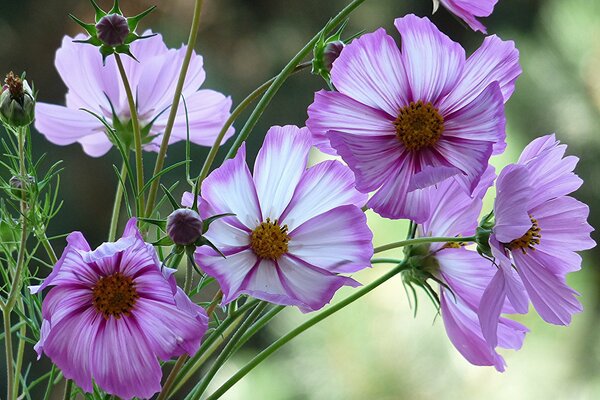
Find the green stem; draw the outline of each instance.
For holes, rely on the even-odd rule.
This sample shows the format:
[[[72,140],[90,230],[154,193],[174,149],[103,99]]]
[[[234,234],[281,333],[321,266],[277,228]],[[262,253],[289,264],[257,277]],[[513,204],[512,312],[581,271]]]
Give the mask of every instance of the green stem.
[[[142,151],[142,142],[141,131],[135,101],[128,78],[123,65],[120,55],[116,52],[114,55],[127,97],[128,103],[130,110],[134,141],[136,171],[137,191],[138,216],[142,217],[144,216],[143,201],[144,196],[142,190],[144,186],[143,156]]]
[[[168,147],[169,141],[176,117],[181,95],[191,59],[197,39],[201,13],[203,4],[203,0],[196,0],[195,3],[194,13],[186,50],[176,87],[166,126],[163,135],[160,149],[156,161],[153,176],[157,176],[162,170]],[[148,198],[146,205],[146,215],[151,215],[154,207],[154,204],[160,183],[160,176],[153,181],[150,188]]]
[[[235,120],[240,116],[243,111],[272,85],[276,78],[277,77],[273,77],[257,88],[251,93],[235,108],[217,136],[214,143],[209,152],[197,180],[195,193],[198,195],[200,186],[202,182],[208,174],[216,156],[224,136]],[[312,62],[307,62],[296,66],[292,73],[292,74],[303,70],[311,66]]]
[[[56,254],[47,237],[46,232],[42,230],[43,231],[36,232],[36,236],[38,239],[42,244],[52,264],[54,265],[57,263],[58,259]]]
[[[244,322],[243,322],[227,344],[220,353],[211,367],[204,377],[194,389],[186,398],[190,400],[199,400],[201,395],[202,395],[213,378],[221,367],[227,360],[240,339],[259,316],[268,304],[265,302],[261,302],[250,314]]]
[[[21,372],[23,361],[25,346],[25,338],[27,326],[26,324],[23,324],[19,331],[19,341],[17,349],[17,355],[15,368],[15,372],[14,376],[15,382],[13,389],[13,398],[18,399],[19,383],[21,380]],[[19,299],[19,307],[24,315],[24,310],[23,303],[22,299]],[[23,381],[23,386],[25,386],[27,382]]]
[[[235,374],[211,395],[206,400],[215,400],[219,398],[254,368],[271,355],[294,338],[313,326],[362,297],[401,272],[407,268],[405,263],[403,263],[376,280],[360,289],[340,302],[336,303],[291,331],[276,341],[256,356]]]
[[[7,400],[10,400],[12,397],[14,381],[13,351],[12,346],[12,335],[10,332],[11,327],[10,322],[10,316],[11,312],[5,308],[3,311],[3,317],[4,329],[6,333],[5,340],[6,369],[7,371]]]
[[[278,314],[286,308],[285,306],[279,305],[274,307],[266,313],[253,324],[244,334],[239,340],[232,352],[233,353],[237,352],[245,343],[249,340],[260,330],[267,324]]]
[[[70,400],[71,396],[71,393],[73,385],[73,381],[70,379],[69,378],[66,382],[65,390],[63,398],[63,400]]]
[[[123,185],[120,183],[125,181],[127,174],[126,160],[124,160],[121,169],[119,182],[117,183],[117,187],[114,200],[111,219],[108,238],[108,241],[111,242],[115,240],[120,213],[123,196]]]
[[[401,241],[380,246],[375,248],[374,251],[375,254],[381,252],[410,245],[414,245],[426,243],[445,242],[472,242],[477,239],[473,236],[469,237],[422,237],[411,239]]]
[[[44,396],[43,400],[49,400],[54,386],[54,380],[57,369],[57,368],[53,363],[50,373],[50,375]]]
[[[321,36],[329,33],[347,18],[349,14],[362,4],[366,0],[354,0],[339,12],[337,16],[330,20],[323,29],[312,38],[292,59],[277,76],[269,88],[265,93],[250,116],[227,154],[227,158],[232,158],[236,153],[238,149],[247,138],[270,102],[286,80],[293,72],[297,65],[310,53]]]

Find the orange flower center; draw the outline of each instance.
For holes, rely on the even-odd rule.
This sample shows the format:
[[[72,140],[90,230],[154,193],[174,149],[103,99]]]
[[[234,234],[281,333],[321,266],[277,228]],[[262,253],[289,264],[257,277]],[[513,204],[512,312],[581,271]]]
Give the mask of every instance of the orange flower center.
[[[265,222],[262,222],[259,226],[254,229],[250,236],[250,245],[255,254],[262,259],[268,259],[275,260],[277,259],[288,251],[288,247],[289,237],[287,233],[288,228],[285,224],[282,228],[276,220],[272,222],[268,217]]]
[[[401,109],[394,123],[398,140],[410,151],[417,151],[423,148],[432,146],[436,144],[440,138],[444,130],[444,120],[437,109],[430,102],[426,103],[420,100],[416,102],[412,102],[407,106]]]
[[[532,227],[521,237],[510,242],[507,247],[511,250],[521,249],[524,255],[527,249],[535,250],[535,246],[539,244],[541,237],[541,229],[539,228],[537,220],[530,215],[530,219],[532,223]]]
[[[93,303],[97,310],[103,314],[106,319],[112,316],[118,319],[123,315],[129,316],[139,296],[136,290],[132,278],[126,276],[120,272],[103,277],[97,282],[93,288]]]

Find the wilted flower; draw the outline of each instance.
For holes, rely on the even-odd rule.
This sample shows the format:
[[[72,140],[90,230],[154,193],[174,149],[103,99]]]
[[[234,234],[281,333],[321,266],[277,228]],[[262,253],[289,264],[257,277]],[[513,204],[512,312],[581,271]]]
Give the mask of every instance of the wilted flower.
[[[73,42],[73,38],[67,36],[63,40],[61,48],[56,53],[56,68],[69,90],[66,96],[66,107],[39,102],[36,108],[37,116],[35,126],[50,141],[61,146],[79,142],[87,154],[95,157],[104,155],[113,145],[102,122],[82,109],[88,110],[104,118],[114,128],[125,145],[133,145],[133,136],[127,99],[114,59],[108,58],[104,67],[102,63],[102,58],[92,46]],[[143,134],[142,140],[146,150],[158,150],[161,142],[175,90],[175,79],[181,67],[186,49],[185,45],[178,50],[166,48],[160,34],[141,41],[134,42],[131,46],[139,62],[127,57],[122,60],[134,93],[137,98],[137,110]],[[171,143],[187,139],[186,108],[189,125],[189,137],[191,142],[210,147],[230,113],[231,99],[218,92],[206,89],[198,90],[205,78],[202,56],[194,54],[191,61],[182,94],[186,105],[180,104],[170,140]],[[228,138],[235,132],[231,127],[224,138]],[[84,35],[78,35],[74,39],[83,39]]]
[[[485,33],[487,33],[485,26],[480,22],[478,21],[476,17],[487,17],[492,14],[494,7],[499,0],[434,0],[434,10],[437,9],[437,4],[440,3],[447,9],[465,22],[471,29]]]
[[[338,273],[354,272],[369,266],[373,250],[371,242],[372,236],[361,208],[367,197],[354,189],[354,177],[350,170],[337,161],[325,161],[306,170],[308,155],[311,145],[311,136],[306,128],[300,129],[294,126],[271,128],[258,155],[252,177],[245,161],[245,145],[240,148],[235,158],[226,161],[203,182],[201,193],[203,201],[201,217],[227,213],[236,214],[215,221],[205,235],[224,254],[225,258],[206,246],[196,249],[195,258],[200,267],[219,282],[225,304],[244,294],[282,305],[295,305],[304,311],[316,310],[328,303],[339,288],[345,285],[356,286],[357,282]]]
[[[409,15],[394,22],[402,37],[402,52],[383,29],[362,36],[347,45],[333,65],[331,80],[337,91],[321,91],[316,93],[314,103],[309,107],[307,124],[314,136],[315,144],[325,152],[339,154],[354,172],[358,190],[365,193],[376,191],[367,205],[382,216],[390,218],[408,218],[420,223],[426,221],[433,210],[422,200],[427,189],[453,176],[470,192],[475,188],[492,154],[502,152],[505,146],[505,126],[504,103],[514,91],[514,82],[521,71],[518,61],[518,53],[512,42],[504,42],[495,36],[487,37],[480,48],[466,60],[463,48],[443,34],[427,19]]]
[[[9,72],[6,77],[4,86],[0,95],[0,119],[6,124],[12,127],[20,127],[28,125],[33,121],[35,113],[35,97],[32,89],[29,85],[27,81],[22,79],[14,74],[13,72]]]
[[[475,365],[490,365],[500,371],[504,371],[505,361],[495,350],[496,345],[490,345],[484,338],[478,315],[482,294],[495,273],[489,267],[489,263],[476,252],[465,248],[461,242],[451,243],[434,243],[419,246],[415,251],[420,254],[418,264],[420,268],[415,271],[410,271],[414,279],[433,279],[439,282],[439,297],[441,313],[448,336],[458,351],[470,362]],[[456,181],[446,180],[430,191],[425,199],[436,207],[431,219],[419,226],[417,233],[419,237],[436,236],[450,237],[474,235],[477,224],[477,219],[482,207],[482,199],[495,177],[492,168],[488,168],[471,198]],[[511,349],[520,349],[528,328],[518,323],[498,316],[499,336],[499,347]],[[501,309],[507,313],[515,312],[506,300]]]
[[[68,245],[50,275],[41,286],[31,288],[36,293],[48,286],[54,286],[45,297],[42,306],[43,322],[40,340],[36,346],[38,355],[45,353],[61,370],[66,378],[71,379],[86,392],[93,392],[93,380],[102,390],[125,399],[134,397],[149,398],[161,389],[161,369],[158,359],[165,361],[183,354],[195,355],[209,323],[205,310],[193,303],[176,284],[173,270],[161,267],[152,246],[145,243],[136,227],[136,219],[130,219],[122,237],[115,242],[105,243],[92,251],[81,233],[75,232],[67,236]]]
[[[535,140],[526,147],[517,164],[508,165],[501,173],[497,182],[497,195],[494,207],[495,223],[490,241],[497,271],[484,294],[479,314],[485,336],[494,345],[497,340],[497,320],[506,297],[518,313],[527,313],[529,300],[545,322],[562,325],[569,325],[573,314],[582,310],[575,291],[566,284],[566,274],[581,269],[581,257],[574,252],[593,248],[595,244],[589,234],[594,230],[587,222],[589,207],[567,195],[579,188],[583,181],[573,172],[579,158],[572,156],[564,157],[567,145],[560,145],[553,134]]]

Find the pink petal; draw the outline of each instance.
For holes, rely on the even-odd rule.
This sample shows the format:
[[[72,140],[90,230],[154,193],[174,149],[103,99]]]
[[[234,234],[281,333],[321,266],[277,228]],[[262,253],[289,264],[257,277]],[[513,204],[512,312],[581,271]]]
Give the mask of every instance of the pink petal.
[[[463,20],[469,27],[475,31],[480,31],[485,34],[487,32],[485,26],[474,17],[487,17],[492,13],[494,6],[498,0],[440,0],[444,7]]]
[[[385,112],[395,118],[400,108],[409,103],[409,89],[399,50],[393,38],[386,34],[385,29],[381,28],[374,32],[363,35],[345,47],[338,59],[334,62],[331,74],[332,82],[338,91],[363,104]]]
[[[508,243],[523,236],[531,227],[532,223],[528,214],[529,202],[533,194],[528,169],[524,166],[512,164],[504,168],[499,175],[496,186],[497,190],[496,198],[494,208],[495,222],[494,233],[499,241],[503,243]]]
[[[354,186],[355,181],[354,175],[350,169],[337,161],[329,160],[320,163],[308,169],[303,175],[288,206],[281,217],[282,222],[286,224],[291,231],[306,221],[316,216],[339,206],[350,204],[360,207],[364,206],[368,196],[357,191]]]
[[[288,246],[288,253],[323,270],[335,273],[344,272],[354,272],[371,266],[370,261],[373,254],[372,239],[372,234],[366,223],[366,216],[357,206],[345,205],[330,210],[307,221],[289,233],[290,239]]]
[[[289,203],[300,180],[305,171],[312,140],[308,129],[290,125],[282,127],[276,126],[269,129],[262,147],[257,156],[254,168],[254,180],[262,214],[262,222],[267,219],[278,220]],[[226,195],[231,196],[232,192]]]
[[[437,27],[426,18],[419,18],[412,14],[395,20],[395,25],[402,37],[402,62],[405,68],[412,95],[410,101],[422,100],[436,105],[441,98],[449,93],[461,77],[465,62],[465,53],[463,48],[439,31]]]

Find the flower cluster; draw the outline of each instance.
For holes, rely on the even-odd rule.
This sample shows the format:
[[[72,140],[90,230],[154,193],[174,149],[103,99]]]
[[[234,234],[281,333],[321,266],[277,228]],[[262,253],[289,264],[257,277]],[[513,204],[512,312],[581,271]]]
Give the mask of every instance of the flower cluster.
[[[529,329],[508,315],[528,313],[530,302],[545,322],[566,326],[581,308],[576,292],[566,284],[566,275],[581,268],[582,259],[576,252],[593,248],[588,207],[570,195],[584,183],[574,172],[578,157],[564,155],[567,147],[550,134],[532,141],[515,164],[508,165],[497,175],[489,160],[506,149],[505,108],[521,72],[516,44],[491,35],[468,58],[463,47],[441,32],[429,19],[410,14],[394,21],[402,46],[382,28],[344,43],[329,25],[316,38],[312,71],[324,77],[330,88],[315,93],[305,126],[274,126],[269,129],[250,170],[245,143],[231,146],[230,157],[209,174],[218,146],[235,132],[231,125],[243,108],[230,112],[232,100],[219,92],[200,88],[205,78],[202,57],[192,52],[193,41],[177,50],[167,48],[160,35],[147,31],[141,36],[133,33],[141,16],[127,19],[121,15],[117,0],[111,12],[104,12],[92,1],[98,15],[95,25],[75,19],[89,34],[65,38],[56,55],[56,67],[67,87],[66,106],[35,102],[35,93],[24,80],[9,73],[0,100],[0,120],[19,136],[17,164],[10,186],[19,202],[22,239],[10,293],[0,304],[9,320],[25,267],[25,246],[29,232],[41,239],[51,259],[55,257],[42,229],[26,226],[37,210],[24,192],[39,185],[27,172],[23,145],[35,113],[35,128],[54,144],[66,145],[78,142],[89,156],[103,156],[115,145],[135,150],[137,187],[124,184],[131,169],[126,155],[108,240],[93,251],[81,232],[70,233],[62,255],[40,285],[29,286],[33,295],[47,290],[35,327],[38,356],[44,354],[83,392],[101,391],[124,399],[157,397],[162,400],[179,390],[228,335],[234,334],[188,398],[199,399],[222,363],[283,307],[264,308],[271,304],[296,307],[307,314],[325,307],[341,287],[360,287],[356,273],[380,262],[395,264],[394,269],[274,343],[260,361],[296,335],[395,276],[413,289],[421,287],[439,309],[449,340],[469,363],[505,370],[506,364],[498,349],[520,349]],[[151,193],[144,209],[145,190],[178,165],[162,169],[165,149],[160,148],[155,175],[145,183],[139,134],[144,150],[157,151],[163,139],[213,146],[198,178],[185,177],[194,190],[184,193],[181,207],[165,186],[165,197],[175,209],[165,220]],[[384,218],[410,220],[409,238],[374,249],[365,211],[369,208]],[[486,31],[476,17],[490,16],[496,1],[436,0],[475,30]],[[135,216],[128,219],[122,237],[114,241],[123,193],[130,192],[137,205]],[[404,246],[404,259],[372,259],[375,253]],[[484,197],[495,184],[496,194],[493,210],[481,218]],[[176,269],[187,255],[185,289],[177,287]],[[163,387],[161,363],[179,357]],[[333,158],[311,165],[310,152],[317,149]],[[274,82],[255,112],[260,115],[275,87]],[[216,294],[211,302],[199,302],[213,283]],[[195,268],[201,282],[192,286]],[[181,86],[172,82],[181,70]],[[136,55],[121,61],[119,53]],[[9,399],[16,391],[9,386]]]

